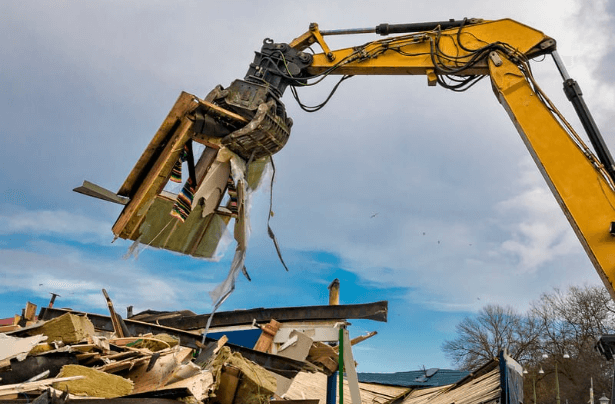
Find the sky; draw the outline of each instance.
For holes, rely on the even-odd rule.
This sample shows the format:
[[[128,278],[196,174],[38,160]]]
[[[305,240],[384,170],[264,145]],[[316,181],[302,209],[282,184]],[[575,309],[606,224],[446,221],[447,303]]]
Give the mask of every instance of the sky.
[[[0,318],[18,314],[28,301],[45,307],[52,292],[60,294],[55,306],[105,314],[107,309],[101,289],[106,288],[120,314],[131,304],[135,310],[183,310],[207,314],[213,306],[208,294],[225,278],[233,253],[233,243],[217,263],[146,248],[136,257],[125,258],[131,242],[113,239],[111,228],[122,207],[71,192],[86,179],[115,192],[119,188],[182,90],[203,97],[218,84],[225,86],[243,76],[265,37],[286,43],[305,32],[313,21],[325,30],[470,17],[488,19],[513,18],[558,40],[558,50],[571,76],[577,80],[607,144],[615,148],[615,80],[612,73],[615,62],[615,3],[606,1],[548,0],[437,2],[381,1],[139,1],[22,1],[0,1],[0,159],[4,174],[0,178]],[[516,131],[485,79],[464,94],[427,86],[425,77],[367,76],[346,80],[326,107],[315,114],[302,111],[288,93],[283,99],[294,124],[289,142],[275,157],[272,224],[290,271],[284,271],[266,231],[270,187],[265,183],[253,198],[251,234],[246,264],[252,282],[240,276],[235,291],[219,310],[327,304],[330,281],[341,279],[341,304],[389,301],[388,323],[351,320],[350,337],[376,330],[379,334],[353,348],[359,372],[389,372],[452,366],[441,350],[443,342],[455,338],[455,325],[487,304],[509,305],[522,312],[545,291],[601,282],[535,166]],[[532,65],[540,85],[580,132],[581,128],[561,89],[561,78],[549,56]],[[322,102],[337,80],[299,91],[304,104]],[[326,40],[333,49],[362,44],[377,37],[371,34]]]

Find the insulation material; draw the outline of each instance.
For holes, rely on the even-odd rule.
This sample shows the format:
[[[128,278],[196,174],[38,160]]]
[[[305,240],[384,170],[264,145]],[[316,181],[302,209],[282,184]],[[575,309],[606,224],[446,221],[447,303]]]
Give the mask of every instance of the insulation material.
[[[79,395],[85,395],[91,397],[112,398],[119,397],[130,394],[133,389],[133,382],[127,379],[91,368],[79,365],[65,365],[62,369],[58,377],[84,376],[84,379],[54,383],[53,388],[63,391],[68,391],[72,394]]]
[[[142,349],[146,349],[152,352],[162,351],[161,350],[167,349],[171,346],[166,342],[157,338],[139,338],[133,342],[126,345],[132,348]]]
[[[241,372],[240,381],[235,396],[234,404],[260,404],[267,403],[276,389],[276,381],[270,372],[258,365],[245,359],[238,353],[234,353],[227,347],[222,347],[218,354],[208,366],[216,382],[213,387],[214,393],[218,388],[221,377],[223,366],[228,365],[238,368]]]
[[[80,316],[70,313],[66,313],[66,314],[46,322],[38,328],[32,330],[29,334],[38,335],[42,334],[48,337],[48,342],[61,341],[67,344],[71,344],[79,342],[95,334],[94,326],[91,321],[85,316]]]

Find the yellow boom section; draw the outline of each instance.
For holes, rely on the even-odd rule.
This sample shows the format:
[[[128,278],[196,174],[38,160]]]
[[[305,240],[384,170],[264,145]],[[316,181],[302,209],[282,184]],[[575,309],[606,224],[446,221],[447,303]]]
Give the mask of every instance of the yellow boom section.
[[[554,44],[553,40],[541,32],[509,19],[505,19],[466,26],[461,29],[455,28],[446,30],[415,33],[374,41],[361,46],[337,50],[324,53],[316,54],[308,72],[314,75],[326,72],[330,74],[347,75],[411,75],[427,74],[434,69],[433,51],[436,47],[443,55],[436,60],[453,69],[471,58],[472,53],[465,49],[475,50],[488,44],[499,43],[508,44],[514,47],[516,51],[530,57],[540,51],[542,44]],[[463,74],[488,74],[488,66],[480,60],[475,66],[466,70]],[[306,45],[298,39],[289,44],[301,49]],[[327,45],[321,40],[320,45],[327,49]]]
[[[319,43],[325,52],[314,56],[314,61],[308,69],[309,74],[366,75],[427,75],[429,84],[435,85],[438,77],[449,73],[458,76],[489,75],[496,95],[518,130],[528,149],[610,294],[615,300],[615,238],[608,229],[615,220],[615,193],[612,180],[598,160],[557,112],[533,80],[527,59],[555,50],[555,41],[536,30],[509,19],[479,23],[457,28],[407,34],[375,41],[356,47],[331,51],[316,28],[293,41],[290,45],[300,50],[315,42]]]
[[[569,133],[536,94],[520,69],[508,60],[504,60],[501,66],[490,65],[492,83],[500,102],[505,108],[555,197],[597,271],[611,295],[615,299],[614,283],[615,279],[615,237],[609,233],[609,224],[615,220],[615,194],[612,183],[595,158],[583,145]]]

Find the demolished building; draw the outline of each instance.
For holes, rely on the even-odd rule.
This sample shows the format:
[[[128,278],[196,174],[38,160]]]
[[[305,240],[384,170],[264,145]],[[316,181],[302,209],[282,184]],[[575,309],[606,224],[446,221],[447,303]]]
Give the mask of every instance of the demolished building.
[[[388,303],[384,301],[364,304],[252,309],[216,313],[209,325],[211,334],[204,335],[203,331],[211,315],[198,315],[189,311],[169,312],[142,312],[124,319],[116,313],[107,292],[110,316],[45,306],[24,323],[19,315],[15,319],[22,324],[0,326],[0,404],[48,403],[61,404],[78,400],[84,404],[94,399],[105,399],[104,404],[172,404],[178,402],[212,404],[259,404],[268,402],[280,404],[331,404],[349,402],[353,404],[484,403],[507,403],[519,393],[520,370],[515,362],[504,354],[471,373],[429,369],[417,373],[357,374],[351,346],[373,336],[375,332],[350,339],[348,319],[387,321]],[[247,347],[229,341],[246,330],[259,336],[253,346]],[[413,378],[412,383],[400,383],[401,375]],[[33,305],[29,303],[29,314]]]

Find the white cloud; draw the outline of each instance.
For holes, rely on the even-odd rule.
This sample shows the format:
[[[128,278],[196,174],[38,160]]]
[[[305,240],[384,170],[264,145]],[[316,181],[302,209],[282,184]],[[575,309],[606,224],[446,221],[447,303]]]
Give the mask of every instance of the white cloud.
[[[120,260],[116,257],[107,258],[95,253],[90,255],[79,249],[60,244],[40,243],[35,251],[27,251],[16,249],[1,249],[0,254],[3,258],[0,262],[0,276],[1,292],[23,290],[25,296],[36,296],[42,299],[48,298],[48,292],[59,293],[62,297],[57,303],[63,306],[74,305],[75,309],[83,310],[87,308],[106,309],[106,303],[101,291],[104,287],[110,294],[117,308],[135,305],[135,312],[146,309],[163,310],[183,309],[188,305],[201,308],[204,312],[212,305],[205,292],[214,288],[215,284],[201,281],[201,276],[194,275],[188,278],[180,271],[174,273],[156,268],[145,268],[133,260]]]
[[[112,239],[112,235],[109,223],[94,219],[86,215],[73,213],[62,210],[26,210],[6,207],[0,215],[0,235],[21,234],[28,234],[62,236],[70,239],[87,243],[102,243],[109,244]]]
[[[503,218],[513,217],[516,222],[505,222],[500,224],[509,228],[509,238],[500,245],[502,251],[512,253],[518,263],[517,270],[522,273],[536,271],[541,265],[548,264],[554,261],[556,257],[580,253],[580,245],[554,198],[536,169],[528,164],[524,164],[520,169],[520,183],[525,184],[522,192],[507,200],[501,202],[495,207]]]

